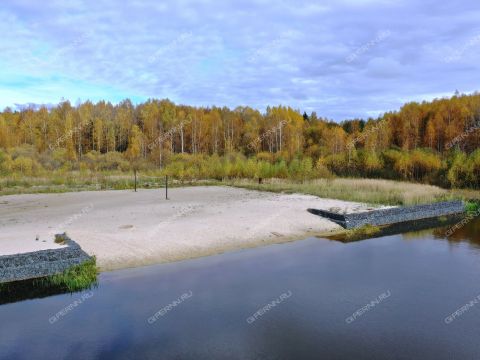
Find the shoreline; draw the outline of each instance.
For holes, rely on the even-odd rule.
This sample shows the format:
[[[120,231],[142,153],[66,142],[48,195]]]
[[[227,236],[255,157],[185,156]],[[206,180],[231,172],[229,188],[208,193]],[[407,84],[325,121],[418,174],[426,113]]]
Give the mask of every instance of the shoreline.
[[[290,237],[278,237],[270,239],[257,239],[250,242],[243,242],[240,246],[234,245],[230,247],[225,246],[216,248],[208,249],[202,252],[192,253],[189,255],[183,254],[179,254],[178,257],[165,258],[149,261],[150,259],[140,262],[135,261],[131,266],[124,263],[119,266],[110,266],[106,268],[99,268],[99,274],[103,273],[112,272],[119,270],[123,270],[165,264],[173,264],[179,262],[186,261],[220,255],[227,253],[264,247],[265,246],[286,244],[298,241],[302,241],[316,236],[319,240],[334,241],[326,237],[342,235],[341,234],[346,233],[346,229],[341,228],[327,231],[320,233],[311,233],[307,232],[303,234],[288,236]]]
[[[272,193],[221,186],[195,186],[174,188],[169,191],[169,200],[165,200],[162,189],[141,189],[136,193],[129,190],[113,190],[72,193],[11,195],[2,197],[3,205],[0,211],[0,255],[25,252],[59,246],[53,243],[52,233],[65,233],[91,256],[96,256],[99,271],[106,271],[185,260],[271,244],[279,244],[314,236],[331,235],[333,231],[343,230],[339,225],[310,213],[306,209],[313,207],[327,210],[335,208],[350,212],[361,212],[372,208],[366,204],[321,198],[310,195]]]

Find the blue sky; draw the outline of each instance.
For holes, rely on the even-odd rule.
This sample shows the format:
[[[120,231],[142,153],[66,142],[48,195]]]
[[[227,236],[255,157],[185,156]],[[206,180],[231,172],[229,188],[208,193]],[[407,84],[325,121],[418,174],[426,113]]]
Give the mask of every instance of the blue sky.
[[[44,1],[2,0],[0,9],[0,107],[29,103],[57,103],[63,98],[75,103],[80,99],[119,101],[127,97],[136,103],[151,98],[168,98],[175,102],[189,105],[250,106],[263,110],[268,105],[287,105],[339,121],[347,118],[376,116],[386,111],[398,109],[403,102],[428,100],[453,94],[456,89],[467,94],[479,89],[480,59],[480,3],[473,0],[461,0],[453,2],[406,0],[388,1],[382,0],[274,1],[258,0],[236,1],[130,1],[96,0]]]

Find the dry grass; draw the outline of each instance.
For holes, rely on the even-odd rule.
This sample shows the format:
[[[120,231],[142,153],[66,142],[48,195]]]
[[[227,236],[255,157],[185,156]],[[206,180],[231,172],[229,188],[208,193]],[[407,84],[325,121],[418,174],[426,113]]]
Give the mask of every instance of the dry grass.
[[[259,185],[257,181],[249,179],[229,180],[222,183],[229,185],[251,189],[275,192],[300,193],[315,195],[319,197],[361,202],[370,204],[399,205],[411,205],[446,200],[454,198],[480,201],[480,191],[462,189],[446,190],[435,186],[405,182],[377,179],[345,178],[334,178],[332,179],[318,179],[300,183],[292,180],[276,179],[265,179],[263,184]],[[68,172],[53,174],[49,177],[0,177],[0,195],[7,195],[27,193],[53,193],[92,190],[112,190],[133,189],[134,184],[133,173],[95,173]],[[164,187],[164,177],[141,173],[138,177],[137,188],[157,188]],[[223,182],[212,180],[201,180],[182,182],[171,178],[168,186],[219,185]]]
[[[314,195],[324,198],[328,198],[372,204],[395,205],[412,205],[435,202],[451,199],[458,196],[447,190],[435,186],[386,180],[372,179],[337,178],[333,179],[319,179],[310,181],[303,183],[296,183],[286,180],[274,179],[267,181],[263,184],[259,184],[251,180],[240,180],[228,182],[229,185],[251,189],[275,192],[300,193]]]
[[[471,201],[480,202],[480,191],[478,190],[464,189],[452,189],[451,192],[456,197]]]
[[[14,176],[0,177],[0,196],[7,195],[41,193],[58,193],[84,191],[105,190],[125,190],[134,188],[134,178],[133,173],[102,173],[94,174],[90,173],[86,174],[76,171],[59,174],[54,174],[49,177],[30,177]],[[139,172],[137,180],[137,188],[163,188],[165,185],[165,176],[150,176]],[[169,178],[169,187],[204,185],[213,185],[218,184],[218,181],[212,180],[203,180],[181,181]]]

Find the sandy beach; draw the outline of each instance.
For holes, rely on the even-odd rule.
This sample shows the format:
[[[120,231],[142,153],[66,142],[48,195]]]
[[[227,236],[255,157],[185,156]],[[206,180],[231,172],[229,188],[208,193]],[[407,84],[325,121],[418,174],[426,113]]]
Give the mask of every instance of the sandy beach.
[[[266,244],[290,241],[341,229],[337,224],[307,212],[308,208],[328,209],[335,208],[350,212],[364,211],[369,207],[364,204],[327,199],[297,194],[279,194],[216,186],[212,187],[197,187],[175,188],[169,191],[169,200],[164,199],[164,190],[114,191],[100,191],[54,194],[37,194],[4,196],[0,198],[0,255],[13,254],[58,247],[53,241],[54,234],[65,232],[88,253],[96,256],[99,267],[103,271],[192,258]]]

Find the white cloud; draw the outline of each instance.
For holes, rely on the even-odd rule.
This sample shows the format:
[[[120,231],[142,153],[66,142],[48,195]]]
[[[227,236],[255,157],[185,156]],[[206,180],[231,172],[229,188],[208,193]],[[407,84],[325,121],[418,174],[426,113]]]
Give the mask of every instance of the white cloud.
[[[0,85],[2,89],[0,107],[25,102],[53,102],[65,97],[75,101],[77,97],[103,98],[114,101],[123,95],[140,99],[148,97],[168,97],[182,103],[197,105],[249,105],[263,109],[269,104],[287,104],[300,109],[316,110],[318,114],[341,120],[348,117],[362,117],[398,108],[403,100],[416,100],[429,94],[451,94],[454,90],[471,91],[478,86],[472,74],[479,71],[480,45],[468,45],[468,40],[479,33],[474,14],[480,14],[480,5],[466,0],[456,2],[455,6],[430,0],[421,1],[329,0],[324,2],[287,0],[275,2],[265,0],[227,1],[221,2],[210,0],[126,1],[120,6],[114,0],[56,1],[44,2],[21,0],[3,1],[0,13],[0,31],[5,35],[0,40]],[[386,29],[391,31],[390,36],[370,47],[350,63],[344,59],[355,50],[375,39],[379,32]],[[441,61],[451,52],[461,49],[461,57],[454,62]]]

